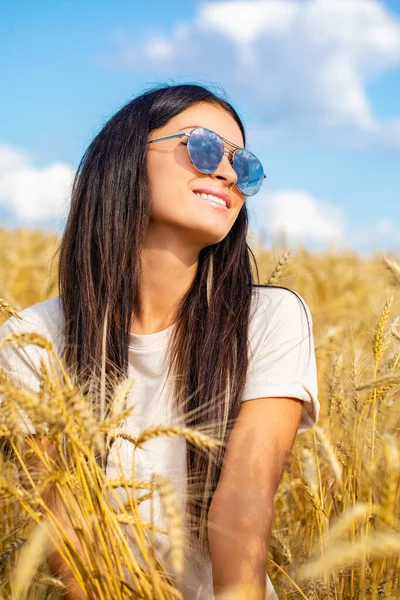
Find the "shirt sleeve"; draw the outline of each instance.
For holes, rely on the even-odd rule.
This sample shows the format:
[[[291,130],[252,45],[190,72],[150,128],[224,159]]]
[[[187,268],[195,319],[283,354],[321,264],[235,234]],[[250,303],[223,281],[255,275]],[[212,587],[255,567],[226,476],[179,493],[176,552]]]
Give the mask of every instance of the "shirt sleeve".
[[[311,313],[303,298],[294,291],[280,288],[260,288],[259,305],[249,327],[250,335],[249,341],[250,349],[248,375],[242,401],[264,397],[287,397],[303,400],[303,406],[298,433],[306,432],[318,421],[320,406],[318,399],[317,375]]]
[[[3,343],[7,337],[24,333],[37,333],[51,341],[49,333],[41,320],[33,313],[28,308],[21,312],[22,320],[12,317],[5,322],[0,328],[0,367],[11,380],[16,387],[20,388],[29,393],[35,394],[40,390],[41,372],[41,360],[48,369],[57,369],[54,359],[48,351],[30,343],[22,347],[13,342]],[[20,413],[22,417],[21,426],[25,433],[36,433],[31,421],[24,411],[21,410]]]

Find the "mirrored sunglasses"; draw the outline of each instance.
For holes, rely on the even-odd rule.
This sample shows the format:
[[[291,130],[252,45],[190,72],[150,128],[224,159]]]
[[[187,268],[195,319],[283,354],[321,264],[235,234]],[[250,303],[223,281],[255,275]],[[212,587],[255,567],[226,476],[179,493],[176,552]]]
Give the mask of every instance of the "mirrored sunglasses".
[[[221,162],[226,151],[231,155],[231,163],[233,168],[237,175],[236,187],[245,195],[250,196],[254,195],[259,191],[266,176],[264,173],[263,167],[259,159],[245,148],[241,148],[230,142],[221,136],[206,128],[199,127],[194,129],[189,133],[185,133],[177,134],[149,141],[149,143],[177,137],[189,137],[188,141],[185,145],[187,149],[190,160],[197,170],[203,173],[210,174],[216,171]],[[225,141],[236,148],[234,151],[226,150],[224,142]]]

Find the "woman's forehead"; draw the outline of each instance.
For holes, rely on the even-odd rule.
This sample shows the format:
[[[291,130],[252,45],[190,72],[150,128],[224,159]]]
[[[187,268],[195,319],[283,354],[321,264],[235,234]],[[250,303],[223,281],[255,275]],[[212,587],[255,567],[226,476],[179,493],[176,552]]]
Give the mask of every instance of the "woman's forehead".
[[[222,107],[218,107],[210,105],[202,105],[189,108],[177,115],[169,122],[168,127],[174,129],[175,133],[192,130],[196,127],[204,127],[213,131],[238,146],[243,147],[243,137],[239,126],[234,118],[226,111]]]

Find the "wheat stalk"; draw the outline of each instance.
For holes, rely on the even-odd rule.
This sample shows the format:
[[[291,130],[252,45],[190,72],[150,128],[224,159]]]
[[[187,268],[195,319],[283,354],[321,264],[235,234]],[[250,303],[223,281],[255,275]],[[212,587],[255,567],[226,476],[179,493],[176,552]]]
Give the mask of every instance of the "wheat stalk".
[[[169,480],[156,474],[153,479],[155,485],[160,497],[164,514],[168,524],[168,533],[171,545],[170,554],[169,558],[174,571],[178,574],[183,573],[184,561],[184,555],[183,546],[184,542],[183,525],[183,516],[178,506],[175,490]]]
[[[26,541],[28,539],[24,537],[16,537],[0,554],[0,567],[6,563],[9,559],[12,554],[20,549]]]
[[[26,595],[30,583],[35,574],[38,567],[44,562],[45,554],[45,546],[48,540],[49,524],[47,521],[42,521],[36,528],[34,532],[21,550],[17,566],[14,570],[12,580],[12,598],[22,600]]]
[[[385,512],[381,506],[374,504],[371,506],[365,503],[357,503],[353,505],[346,511],[340,515],[340,517],[330,528],[327,535],[327,544],[332,546],[332,542],[335,542],[341,539],[353,526],[359,522],[364,522],[373,515],[380,516],[383,520],[385,517]]]
[[[379,389],[382,389],[382,391],[386,391],[390,388],[400,383],[400,375],[390,375],[392,374],[368,381],[358,385],[356,388],[356,391],[363,391],[367,390],[376,389],[378,394]]]
[[[344,401],[343,395],[344,395],[342,382],[343,362],[343,355],[339,355],[335,363],[332,375],[330,379],[329,389],[328,406],[328,416],[330,416],[336,405],[337,405],[341,414],[345,417],[345,412],[343,403]]]
[[[383,263],[394,276],[398,283],[399,281],[400,283],[400,267],[398,263],[393,259],[388,257],[383,257]]]
[[[398,478],[400,467],[400,459],[398,447],[394,437],[387,432],[383,433],[383,451],[387,466],[386,473],[386,478],[384,482],[382,493],[384,517],[388,524],[393,527],[396,521],[396,517],[394,509],[398,488]]]
[[[294,253],[293,249],[290,249],[284,253],[280,258],[270,276],[266,282],[266,285],[272,285],[276,283],[279,278],[280,278],[285,267],[293,255]]]
[[[120,382],[117,386],[115,390],[110,412],[109,417],[111,419],[116,418],[125,408],[127,398],[133,386],[134,380],[130,378],[126,378]]]
[[[18,347],[23,347],[27,345],[35,345],[50,352],[51,354],[55,352],[53,344],[43,336],[36,333],[23,332],[18,334],[11,334],[0,340],[0,351],[4,345],[14,342]]]
[[[336,480],[342,488],[343,483],[342,476],[343,468],[338,459],[335,451],[331,443],[323,429],[315,424],[314,429],[320,441],[322,447],[325,452],[326,456],[328,460]]]
[[[321,558],[308,562],[298,569],[297,576],[302,579],[314,578],[338,569],[339,567],[346,566],[363,560],[367,556],[371,559],[379,558],[383,552],[389,555],[400,555],[400,535],[382,532],[377,532],[367,537],[365,537],[355,542],[342,542],[328,549]]]
[[[42,335],[35,332],[22,332],[18,334],[11,334],[0,340],[0,351],[7,344],[15,343],[18,347],[22,348],[27,345],[35,345],[47,351],[54,356],[57,363],[64,378],[66,384],[69,389],[73,388],[71,381],[58,354],[56,352],[52,342]]]
[[[14,306],[7,302],[3,299],[0,296],[0,313],[3,313],[6,317],[7,319],[11,317],[18,318],[16,319],[22,320],[22,318],[19,310]]]
[[[303,463],[305,483],[305,487],[313,504],[314,508],[318,511],[322,510],[322,506],[319,491],[319,486],[317,473],[317,469],[314,456],[311,451],[307,448],[303,448],[302,452],[303,454]]]
[[[159,436],[169,436],[167,437],[181,436],[185,437],[187,441],[200,448],[206,447],[211,449],[225,445],[220,441],[212,438],[207,435],[189,428],[187,427],[158,425],[158,426],[147,429],[138,436],[136,443],[137,446],[140,446],[147,441]]]
[[[88,445],[92,444],[95,450],[102,450],[103,440],[99,430],[99,426],[87,401],[76,387],[72,389],[64,391],[63,396],[67,413],[71,420],[78,425],[80,431],[80,435],[83,442]]]
[[[394,297],[392,295],[386,302],[382,311],[379,318],[378,323],[373,340],[373,351],[375,359],[375,363],[378,364],[381,359],[388,342],[387,336],[385,336],[385,328],[390,312]]]

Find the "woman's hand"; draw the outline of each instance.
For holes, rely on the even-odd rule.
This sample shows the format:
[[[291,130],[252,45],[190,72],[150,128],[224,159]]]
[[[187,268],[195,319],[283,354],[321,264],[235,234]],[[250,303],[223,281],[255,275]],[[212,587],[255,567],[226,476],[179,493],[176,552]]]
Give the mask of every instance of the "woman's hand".
[[[80,541],[71,522],[69,514],[73,511],[82,524],[83,529],[85,526],[83,516],[74,498],[70,495],[68,498],[68,513],[55,485],[51,484],[43,494],[43,499],[49,511],[51,511],[55,521],[50,532],[50,536],[54,538],[61,545],[62,536],[60,532],[59,527],[64,531],[70,544],[80,557],[84,557]],[[75,578],[71,569],[67,565],[54,544],[53,544],[50,539],[46,550],[46,560],[52,575],[60,578],[62,582],[67,588],[67,593],[63,595],[68,600],[86,600],[87,596]]]

